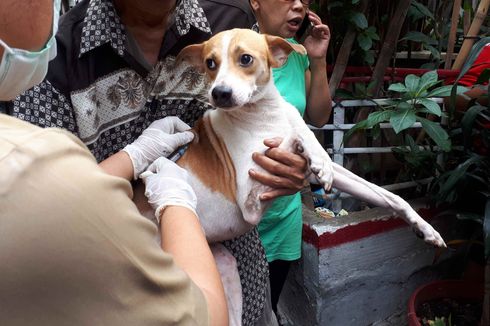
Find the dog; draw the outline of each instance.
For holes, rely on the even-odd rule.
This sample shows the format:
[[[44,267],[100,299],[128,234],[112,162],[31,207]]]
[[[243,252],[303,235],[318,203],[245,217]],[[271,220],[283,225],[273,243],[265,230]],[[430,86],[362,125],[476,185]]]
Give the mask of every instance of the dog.
[[[262,170],[252,159],[252,152],[263,152],[268,148],[262,143],[264,139],[280,136],[283,140],[280,147],[301,154],[307,161],[309,175],[308,180],[320,184],[328,191],[333,187],[374,205],[389,208],[406,221],[427,243],[444,248],[445,243],[437,231],[417,214],[407,202],[398,196],[357,176],[341,166],[332,162],[329,156],[294,107],[283,99],[274,85],[271,68],[282,66],[291,50],[306,54],[304,46],[291,44],[279,37],[261,34],[245,29],[234,29],[216,34],[206,42],[185,47],[177,56],[176,63],[186,61],[205,74],[209,80],[209,102],[217,109],[207,111],[193,129],[196,135],[177,164],[188,171],[190,183],[198,197],[197,212],[208,241],[212,247],[225,287],[231,324],[241,325],[241,287],[233,258],[219,242],[234,238],[247,232],[257,225],[269,203],[258,198],[260,194],[271,189],[248,177],[250,169]]]

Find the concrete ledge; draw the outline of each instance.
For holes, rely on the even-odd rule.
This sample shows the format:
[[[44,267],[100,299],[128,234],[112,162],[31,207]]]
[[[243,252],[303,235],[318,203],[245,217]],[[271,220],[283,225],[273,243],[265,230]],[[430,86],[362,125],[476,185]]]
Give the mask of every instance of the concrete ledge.
[[[375,208],[328,220],[318,217],[313,211],[304,208],[303,243],[303,258],[292,267],[279,304],[280,318],[287,325],[323,325],[356,326],[369,325],[385,320],[394,320],[392,325],[402,325],[406,324],[404,311],[411,292],[419,285],[440,276],[438,269],[432,263],[434,257],[435,249],[426,244],[413,233],[404,221],[382,208]],[[434,212],[424,208],[422,201],[411,202],[413,207],[443,235],[450,226],[447,219],[433,218]]]

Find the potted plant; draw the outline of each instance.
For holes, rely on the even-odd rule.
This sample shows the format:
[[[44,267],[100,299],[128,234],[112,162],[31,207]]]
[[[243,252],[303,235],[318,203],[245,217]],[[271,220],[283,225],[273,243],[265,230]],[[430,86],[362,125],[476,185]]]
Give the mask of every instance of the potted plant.
[[[475,235],[466,240],[458,239],[448,242],[448,246],[459,244],[482,246],[481,255],[482,266],[485,270],[484,277],[480,283],[470,280],[452,280],[438,281],[422,286],[414,292],[409,301],[409,323],[414,326],[435,324],[446,325],[456,325],[465,324],[460,321],[456,322],[454,318],[462,316],[455,312],[450,310],[435,312],[430,310],[429,301],[434,305],[442,300],[454,300],[451,302],[467,302],[466,306],[481,310],[472,312],[473,317],[467,318],[482,317],[473,321],[473,325],[490,325],[490,291],[490,187],[490,108],[481,104],[474,99],[469,101],[468,106],[461,118],[456,117],[457,124],[449,124],[454,127],[450,130],[453,145],[451,151],[447,153],[445,170],[436,178],[432,188],[435,194],[435,200],[437,204],[443,204],[452,209],[460,220],[472,221],[475,226]],[[477,83],[489,81],[490,71],[486,70],[482,73]],[[476,44],[473,52],[477,53],[480,46],[490,40],[486,39]],[[471,57],[459,76],[463,75],[472,62]],[[451,101],[454,103],[454,92]],[[489,85],[487,97],[490,92]]]
[[[438,86],[437,74],[433,71],[421,76],[407,76],[405,82],[391,85],[388,89],[399,93],[400,97],[388,100],[387,105],[380,106],[378,111],[371,113],[366,120],[359,123],[347,133],[347,137],[357,130],[370,128],[379,133],[379,123],[389,121],[397,134],[409,128],[415,122],[420,122],[424,131],[429,137],[418,137],[416,141],[408,134],[403,138],[406,145],[395,150],[396,156],[405,162],[415,170],[425,169],[436,175],[430,189],[434,196],[434,203],[439,206],[454,209],[454,215],[460,219],[473,221],[477,235],[469,241],[458,239],[454,242],[449,241],[447,245],[454,245],[458,243],[482,243],[485,254],[481,261],[486,262],[485,279],[486,286],[481,283],[458,280],[437,281],[423,286],[416,290],[410,299],[408,316],[410,325],[460,325],[459,319],[463,307],[479,309],[478,313],[471,313],[472,317],[482,318],[481,325],[490,325],[489,315],[490,293],[484,293],[484,289],[490,289],[490,189],[490,109],[473,100],[469,102],[469,107],[462,116],[457,116],[452,109],[447,113],[448,125],[446,129],[435,122],[433,118],[445,115],[431,97],[441,96],[454,98],[467,89],[456,86]],[[434,160],[435,154],[442,156],[443,164],[439,164]],[[445,303],[450,304],[441,310],[435,308]],[[488,81],[490,73],[485,71],[482,75]],[[468,67],[463,67],[461,75],[465,73]],[[484,294],[486,302],[481,310]],[[470,59],[466,66],[472,65],[471,54]],[[423,313],[427,316],[418,316],[417,313]],[[427,168],[427,160],[432,164]]]

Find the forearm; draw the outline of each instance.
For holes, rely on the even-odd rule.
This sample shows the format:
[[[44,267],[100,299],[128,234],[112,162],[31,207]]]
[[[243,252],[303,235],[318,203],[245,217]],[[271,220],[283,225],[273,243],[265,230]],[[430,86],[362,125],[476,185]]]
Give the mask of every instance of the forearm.
[[[199,222],[197,218],[192,211],[186,208],[178,206],[170,206],[163,210],[161,218],[161,230],[162,246],[163,250],[172,255],[177,266],[184,270],[198,287],[202,290],[207,302],[211,325],[228,325],[228,315],[226,307],[226,301],[222,282],[213,257]]]
[[[328,121],[330,117],[332,108],[332,102],[327,76],[326,61],[322,59],[320,60],[311,60],[310,65],[311,71],[309,74],[309,90],[307,94],[307,98],[306,117],[308,121],[315,126],[319,127],[325,125]]]
[[[99,163],[99,166],[107,173],[111,175],[120,177],[130,181],[133,179],[133,165],[131,160],[128,154],[123,151],[119,151],[119,152],[109,157],[103,161]]]

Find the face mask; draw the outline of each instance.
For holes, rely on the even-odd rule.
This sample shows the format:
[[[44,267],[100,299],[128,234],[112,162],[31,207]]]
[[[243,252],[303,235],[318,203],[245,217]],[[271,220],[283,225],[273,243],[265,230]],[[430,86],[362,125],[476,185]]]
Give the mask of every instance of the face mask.
[[[11,100],[24,91],[40,83],[44,78],[48,68],[48,64],[56,55],[56,44],[55,35],[57,30],[60,8],[60,0],[54,0],[53,26],[51,36],[44,49],[38,52],[33,52],[21,49],[10,48],[5,42],[0,39],[0,45],[4,47],[4,51],[2,59],[0,63],[0,101],[4,101]]]

